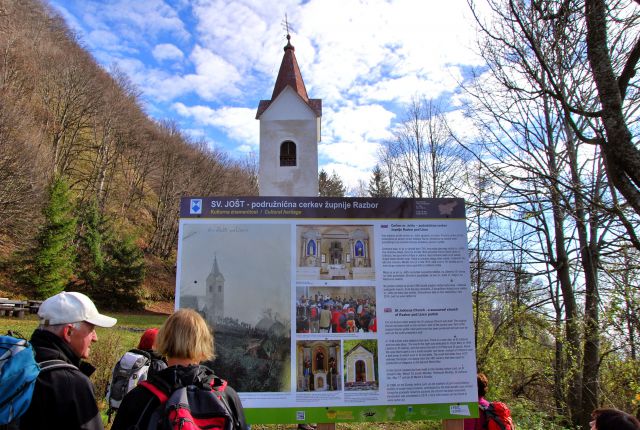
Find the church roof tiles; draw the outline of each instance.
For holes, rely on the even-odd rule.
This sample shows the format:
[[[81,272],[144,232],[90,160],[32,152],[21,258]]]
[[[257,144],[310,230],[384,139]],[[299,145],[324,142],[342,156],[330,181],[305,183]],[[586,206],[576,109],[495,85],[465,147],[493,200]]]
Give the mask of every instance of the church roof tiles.
[[[284,48],[284,54],[274,88],[272,95],[270,100],[260,100],[256,116],[257,120],[270,105],[287,86],[291,87],[314,112],[318,116],[322,115],[322,99],[309,99],[304,83],[295,55],[295,48],[290,42],[290,35],[287,35],[287,44]]]

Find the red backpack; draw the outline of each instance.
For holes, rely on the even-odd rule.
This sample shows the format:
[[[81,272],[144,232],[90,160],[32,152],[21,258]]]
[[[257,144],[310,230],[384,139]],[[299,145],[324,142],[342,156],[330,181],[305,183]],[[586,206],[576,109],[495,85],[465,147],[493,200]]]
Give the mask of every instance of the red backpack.
[[[227,385],[226,381],[216,378],[212,378],[210,387],[204,387],[193,385],[179,388],[168,394],[161,388],[148,381],[144,381],[139,384],[150,391],[159,399],[161,404],[152,415],[147,430],[197,430],[201,429],[222,430],[234,430],[237,426],[227,401],[222,393]]]
[[[510,411],[506,404],[499,402],[490,402],[489,406],[485,407],[480,405],[480,409],[484,412],[486,419],[486,430],[515,430],[515,425],[512,419]]]

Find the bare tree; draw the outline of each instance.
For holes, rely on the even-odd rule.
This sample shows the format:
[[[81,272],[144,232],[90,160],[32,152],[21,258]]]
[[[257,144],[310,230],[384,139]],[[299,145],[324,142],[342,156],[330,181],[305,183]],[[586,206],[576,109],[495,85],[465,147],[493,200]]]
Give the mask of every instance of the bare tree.
[[[543,168],[522,168],[534,175],[540,195],[535,197],[538,202],[550,201],[553,213],[553,237],[556,253],[550,261],[556,269],[563,300],[560,311],[564,306],[568,349],[564,357],[571,369],[571,361],[582,364],[580,375],[575,374],[568,388],[568,413],[574,424],[586,425],[591,410],[598,406],[600,353],[599,294],[601,252],[620,238],[620,229],[625,228],[631,243],[638,244],[634,226],[638,221],[637,189],[640,184],[637,179],[638,166],[632,169],[638,148],[630,148],[625,137],[629,115],[637,110],[637,95],[632,91],[625,100],[626,85],[635,85],[627,67],[635,68],[640,51],[636,52],[638,14],[630,10],[636,7],[614,1],[605,12],[603,1],[518,2],[513,0],[488,0],[492,21],[485,21],[477,15],[477,20],[485,36],[480,48],[489,65],[490,73],[503,92],[511,95],[507,109],[499,108],[495,101],[489,101],[484,105],[494,113],[495,120],[514,124],[514,118],[519,118],[516,130],[528,140],[547,142],[539,151],[523,156],[529,166],[534,162]],[[577,320],[575,287],[571,278],[584,280],[584,320]],[[536,126],[522,120],[521,107],[541,104],[542,109],[530,113],[530,118],[541,118],[544,122]],[[617,103],[607,104],[603,97],[612,78],[617,88]],[[579,259],[574,266],[567,266],[565,259],[572,243],[577,245]],[[636,217],[632,219],[617,202],[617,191],[625,197],[627,204],[635,210]],[[546,212],[543,205],[531,213],[539,218]],[[510,157],[510,147],[498,158]],[[548,134],[536,136],[536,129]],[[544,153],[547,161],[539,165]],[[514,133],[510,126],[504,133]],[[612,44],[607,48],[607,36]]]
[[[354,197],[370,197],[367,183],[363,180],[359,179],[356,185],[350,189],[348,195]]]
[[[394,159],[391,153],[390,144],[387,144],[380,147],[377,154],[378,158],[379,165],[381,170],[381,174],[387,179],[388,183],[389,193],[389,197],[395,197],[399,196],[397,183],[396,178],[396,173],[394,170]]]
[[[444,116],[439,107],[433,101],[418,97],[414,97],[407,109],[406,116],[402,122],[393,133],[393,139],[387,142],[387,150],[381,154],[386,158],[379,160],[382,164],[391,163],[393,167],[387,171],[393,171],[393,180],[398,182],[403,192],[412,197],[429,197],[433,198],[454,196],[457,186],[457,176],[459,169],[463,164],[462,152],[451,135]]]
[[[511,74],[504,76],[504,83],[515,91],[520,91],[532,98],[546,93],[561,106],[568,125],[579,140],[585,143],[598,146],[608,180],[625,199],[626,205],[611,208],[619,215],[627,204],[639,216],[640,214],[640,150],[633,142],[629,127],[638,109],[638,76],[634,73],[640,56],[640,41],[637,37],[640,20],[636,4],[619,0],[605,4],[603,0],[575,0],[523,2],[512,0],[486,0],[494,19],[488,22],[476,15],[478,23],[486,36],[495,43],[483,49],[484,55],[500,57],[515,64],[511,69]],[[526,75],[534,84],[533,88],[523,89],[516,75]],[[626,227],[630,235],[635,235],[629,222]],[[474,1],[469,1],[475,12]],[[572,91],[566,91],[568,82]]]
[[[45,178],[43,154],[37,152],[37,146],[30,140],[31,136],[28,130],[28,116],[23,115],[24,105],[13,103],[0,89],[0,236],[8,235],[16,239],[27,236],[33,227],[33,203],[43,192],[43,182]]]
[[[601,119],[605,135],[599,130],[593,134],[595,142],[601,147],[606,171],[609,178],[631,207],[640,215],[640,151],[633,141],[628,125],[628,113],[625,108],[638,82],[636,70],[640,56],[640,39],[636,36],[639,17],[637,11],[637,6],[631,6],[636,10],[628,11],[620,1],[609,6],[604,0],[584,0],[584,14],[587,30],[585,35],[588,59],[597,91],[600,108],[595,114]],[[561,9],[560,14],[569,13]],[[608,42],[613,40],[612,47]],[[567,5],[572,2],[566,1]]]

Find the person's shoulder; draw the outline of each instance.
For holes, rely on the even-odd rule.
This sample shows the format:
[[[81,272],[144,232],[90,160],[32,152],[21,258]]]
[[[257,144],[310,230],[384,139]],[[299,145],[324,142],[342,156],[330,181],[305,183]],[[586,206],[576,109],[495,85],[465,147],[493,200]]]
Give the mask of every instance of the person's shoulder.
[[[56,382],[56,384],[62,384],[70,386],[88,386],[92,387],[92,383],[89,377],[86,375],[76,366],[63,360],[54,359],[56,360],[46,360],[38,363],[41,367],[39,378],[51,380]]]
[[[235,396],[239,396],[237,394],[237,392],[234,388],[227,384],[225,387],[223,392],[229,395]]]
[[[160,400],[146,385],[151,382],[148,380],[139,384],[126,394],[120,406],[119,410],[126,411],[125,415],[129,413],[137,414],[144,406],[156,400],[158,405],[160,404]],[[164,392],[166,390],[160,387],[156,384],[150,384]]]
[[[148,389],[141,383],[127,393],[116,413],[115,419],[111,430],[115,430],[128,429],[135,425],[140,424],[141,419],[143,418],[142,413],[152,413],[160,404],[160,400]]]

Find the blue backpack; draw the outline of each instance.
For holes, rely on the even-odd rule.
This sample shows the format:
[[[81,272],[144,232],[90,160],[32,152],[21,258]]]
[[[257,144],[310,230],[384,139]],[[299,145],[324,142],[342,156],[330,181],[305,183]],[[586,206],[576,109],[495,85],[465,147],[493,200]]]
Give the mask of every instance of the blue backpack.
[[[36,380],[41,371],[50,370],[57,368],[77,368],[72,365],[61,360],[51,360],[40,363],[36,363],[34,351],[30,343],[26,340],[15,336],[10,332],[5,336],[0,336],[0,388],[0,425],[8,424],[13,422],[26,412],[30,404]]]

